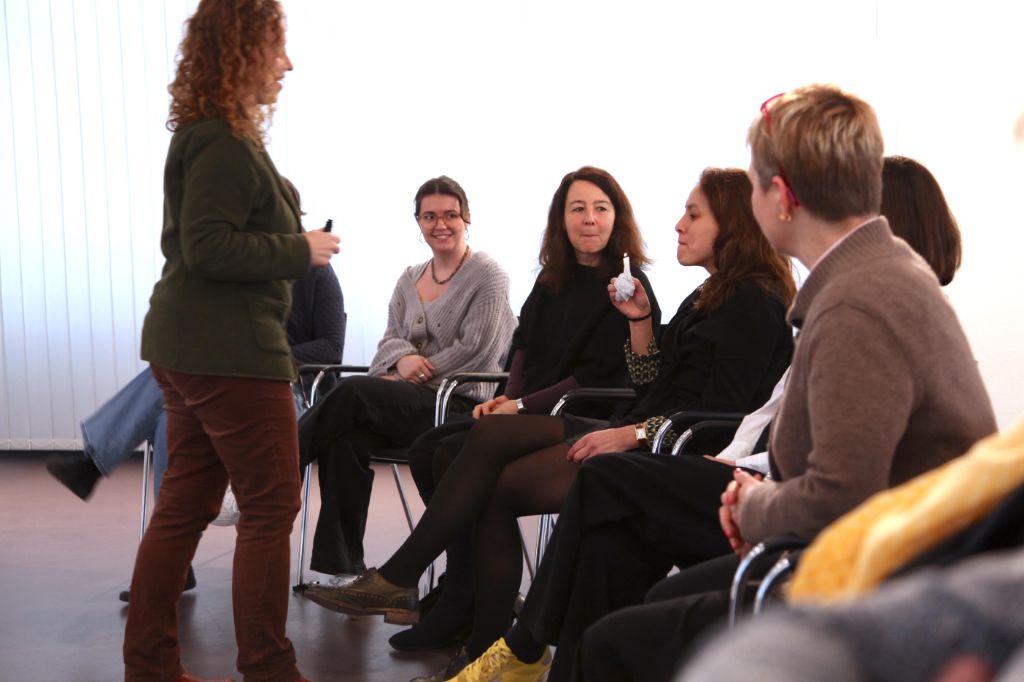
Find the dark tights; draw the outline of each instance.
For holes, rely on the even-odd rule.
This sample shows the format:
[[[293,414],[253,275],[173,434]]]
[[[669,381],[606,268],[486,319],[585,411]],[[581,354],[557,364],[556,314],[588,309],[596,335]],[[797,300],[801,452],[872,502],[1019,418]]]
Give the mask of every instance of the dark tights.
[[[478,656],[507,631],[511,620],[511,610],[521,582],[523,564],[517,517],[546,513],[556,513],[560,510],[579,466],[567,460],[569,444],[562,443],[535,451],[508,465],[502,473],[493,496],[478,523],[475,538],[475,585],[476,595],[473,629],[466,646],[471,656]]]
[[[396,584],[409,587],[414,586],[429,563],[460,535],[476,526],[474,553],[476,597],[474,631],[468,643],[470,655],[478,655],[508,628],[512,605],[520,583],[522,564],[517,516],[558,512],[578,467],[568,460],[563,420],[557,417],[526,415],[513,416],[495,415],[481,418],[469,433],[459,454],[452,462],[431,496],[431,501],[415,531],[380,569],[386,579]]]

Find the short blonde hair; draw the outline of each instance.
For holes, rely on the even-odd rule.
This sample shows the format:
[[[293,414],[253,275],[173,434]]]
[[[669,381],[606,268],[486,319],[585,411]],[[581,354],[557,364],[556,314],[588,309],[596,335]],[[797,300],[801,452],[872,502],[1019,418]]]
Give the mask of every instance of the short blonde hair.
[[[774,176],[782,177],[800,204],[819,217],[834,221],[853,216],[879,213],[882,187],[883,140],[875,112],[866,102],[831,85],[809,85],[770,100],[762,108],[762,114],[751,125],[747,139],[751,148],[752,164],[762,189],[766,189]]]

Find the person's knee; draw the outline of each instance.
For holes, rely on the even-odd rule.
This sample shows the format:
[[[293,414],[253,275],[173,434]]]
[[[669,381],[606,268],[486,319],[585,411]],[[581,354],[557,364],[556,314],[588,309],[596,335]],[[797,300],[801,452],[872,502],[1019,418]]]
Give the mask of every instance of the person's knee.
[[[676,598],[682,595],[688,594],[690,591],[686,584],[684,574],[677,573],[666,577],[654,584],[648,591],[644,599],[645,603],[650,603],[664,601]]]
[[[216,479],[199,483],[185,482],[178,478],[164,476],[157,499],[151,524],[170,523],[179,529],[188,531],[201,530],[217,517],[220,511],[226,479]]]
[[[580,641],[580,653],[587,659],[596,658],[614,648],[616,644],[621,638],[623,632],[629,631],[622,629],[630,624],[628,618],[623,618],[623,610],[618,610],[602,617],[585,629]]]
[[[238,523],[239,533],[252,533],[262,535],[269,535],[290,534],[296,517],[301,508],[299,496],[268,500],[257,497],[248,500],[244,503],[239,500],[240,517]]]
[[[434,451],[425,449],[410,449],[408,453],[409,457],[409,467],[414,481],[425,503],[429,501],[435,487],[433,469]]]
[[[446,439],[441,441],[434,453],[432,460],[432,473],[434,482],[438,484],[444,475],[461,452],[463,441],[462,439]]]
[[[627,459],[622,453],[608,453],[593,456],[584,460],[579,469],[577,476],[589,479],[615,479],[619,473],[629,466]]]

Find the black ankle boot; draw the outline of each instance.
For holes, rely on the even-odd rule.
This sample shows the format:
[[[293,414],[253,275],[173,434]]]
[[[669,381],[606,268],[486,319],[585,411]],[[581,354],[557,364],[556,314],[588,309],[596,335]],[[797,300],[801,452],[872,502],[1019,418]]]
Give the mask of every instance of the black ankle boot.
[[[436,602],[428,612],[422,613],[418,624],[391,637],[388,642],[393,648],[403,651],[422,651],[443,649],[461,645],[469,635],[472,626],[473,612],[472,552],[470,539],[468,533],[457,538],[447,550],[447,561],[443,587]]]
[[[101,474],[92,460],[82,452],[69,452],[67,453],[53,453],[46,459],[46,468],[49,473],[78,497],[84,501],[91,495]]]

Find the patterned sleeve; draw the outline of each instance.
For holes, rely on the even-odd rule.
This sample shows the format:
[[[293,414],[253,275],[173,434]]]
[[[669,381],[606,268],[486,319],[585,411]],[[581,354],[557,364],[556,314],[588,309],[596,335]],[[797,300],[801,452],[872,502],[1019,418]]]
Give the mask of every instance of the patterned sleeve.
[[[644,420],[644,425],[648,440],[647,443],[648,450],[653,446],[654,437],[657,432],[667,420],[666,416],[656,415]],[[662,454],[669,454],[673,445],[678,438],[678,435],[672,427],[666,433],[662,443],[661,450]]]
[[[633,352],[629,338],[624,343],[625,359],[631,380],[634,385],[641,386],[650,384],[658,374],[661,362],[660,357],[660,352],[654,339],[650,341],[647,347],[648,354],[642,355]]]

